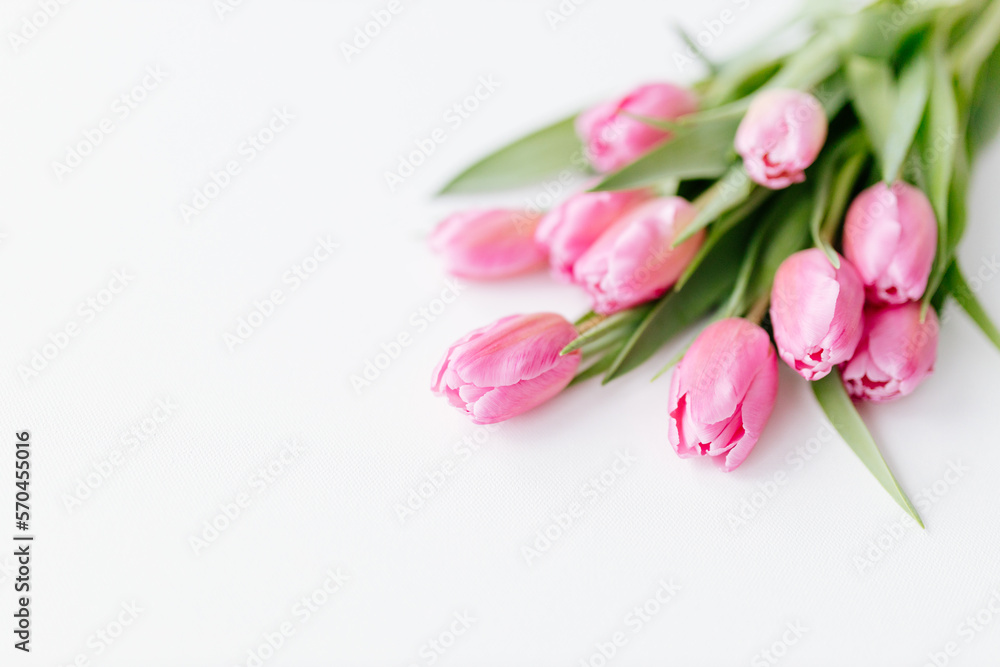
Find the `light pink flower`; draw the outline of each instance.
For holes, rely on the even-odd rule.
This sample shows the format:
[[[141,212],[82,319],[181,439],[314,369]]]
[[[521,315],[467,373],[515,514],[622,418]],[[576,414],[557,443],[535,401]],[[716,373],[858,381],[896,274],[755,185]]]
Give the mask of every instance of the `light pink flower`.
[[[574,195],[553,209],[541,220],[536,231],[536,242],[547,251],[553,275],[566,282],[572,281],[574,263],[598,238],[605,231],[630,209],[653,196],[649,190],[626,190],[628,191],[582,192]]]
[[[708,456],[725,471],[731,471],[742,463],[755,445],[773,409],[778,385],[777,358],[766,331],[743,318],[728,318],[711,324],[698,336],[674,371],[670,387],[668,437],[675,452],[682,458]]]
[[[842,375],[848,391],[853,397],[878,402],[886,401],[910,394],[933,371],[940,323],[934,310],[929,308],[924,322],[920,322],[921,303],[916,302],[866,310],[864,335],[852,359],[843,366]]]
[[[846,259],[840,257],[840,269],[833,267],[822,250],[813,248],[795,253],[783,262],[776,273],[772,289],[770,311],[774,337],[780,357],[801,376],[810,381],[825,377],[836,365],[851,359],[863,332],[864,288],[856,270]]]
[[[545,252],[535,243],[534,236],[541,215],[523,211],[502,209],[463,211],[448,217],[439,224],[430,237],[430,245],[433,250],[443,255],[447,270],[454,275],[477,279],[497,279],[519,274],[542,267],[546,260]]]
[[[817,99],[810,94],[794,90],[775,89],[762,91],[755,96],[738,128],[735,139],[735,150],[743,157],[746,170],[752,180],[770,189],[781,189],[804,180],[804,170],[814,162],[826,140],[828,124],[824,109]]]
[[[654,199],[635,208],[603,233],[593,245],[574,264],[574,282],[584,287],[592,297],[594,310],[601,314],[610,314],[661,296],[677,281],[702,244],[705,235],[703,229],[676,247],[672,247],[674,240],[695,215],[695,208],[679,196]]]
[[[843,236],[844,253],[856,267],[867,289],[869,300],[878,303],[901,303],[911,300],[919,300],[925,291],[935,255],[937,242],[937,221],[931,204],[922,191],[906,183],[896,182],[891,188],[881,182],[862,191],[850,206],[845,220]]]
[[[527,411],[548,400],[560,392],[572,379],[581,361],[580,350],[561,357],[559,352],[578,335],[574,326],[562,317],[551,313],[508,316],[470,333],[451,346],[434,371],[431,390],[445,397],[455,407],[469,415],[475,424],[488,424],[502,421]]]
[[[697,98],[691,91],[666,83],[657,83],[641,86],[623,97],[603,103],[580,114],[576,122],[577,132],[585,144],[586,154],[596,170],[604,173],[614,171],[635,160],[657,144],[669,137],[669,133],[625,114],[660,120],[672,120],[697,110]]]

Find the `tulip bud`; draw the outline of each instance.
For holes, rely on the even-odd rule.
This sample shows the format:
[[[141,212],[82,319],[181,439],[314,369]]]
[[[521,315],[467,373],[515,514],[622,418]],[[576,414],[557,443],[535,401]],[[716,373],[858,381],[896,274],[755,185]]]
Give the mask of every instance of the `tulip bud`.
[[[864,287],[856,270],[847,260],[840,258],[840,269],[833,267],[822,250],[814,248],[794,253],[783,262],[776,273],[772,289],[770,311],[774,337],[780,357],[801,376],[810,381],[819,379],[827,375],[833,367],[850,359],[854,353],[863,332]]]
[[[844,225],[843,244],[845,255],[856,267],[867,289],[869,300],[876,303],[897,304],[912,300],[919,300],[925,291],[935,255],[937,242],[937,221],[930,202],[921,190],[903,182],[897,182],[890,188],[881,182],[860,192],[849,208]]]
[[[566,282],[572,281],[574,264],[602,233],[622,217],[625,212],[651,197],[649,190],[626,190],[628,191],[582,192],[571,197],[549,212],[539,223],[535,238],[540,247],[547,251],[553,275]]]
[[[680,197],[656,198],[637,207],[603,233],[593,245],[574,264],[574,282],[584,287],[592,297],[595,313],[610,314],[661,296],[676,282],[696,253],[704,240],[703,229],[676,247],[672,247],[674,240],[695,215],[695,208]]]
[[[559,352],[578,335],[574,326],[562,317],[551,313],[507,316],[489,325],[475,330],[451,346],[434,371],[431,391],[443,396],[455,407],[469,415],[475,424],[488,424],[502,421],[527,411],[548,400],[563,390],[573,377],[581,361],[580,350],[561,357]]]
[[[641,86],[624,97],[606,102],[580,114],[576,122],[577,132],[584,143],[588,158],[596,170],[603,173],[614,171],[633,161],[657,144],[670,137],[669,133],[628,115],[660,120],[672,120],[697,110],[697,99],[691,91],[666,83],[659,83]]]
[[[755,445],[772,411],[777,392],[778,382],[777,358],[766,331],[745,319],[729,318],[711,324],[697,337],[673,373],[669,395],[668,439],[679,457],[708,456],[727,473],[741,464]]]
[[[921,305],[915,301],[904,304],[873,308],[866,311],[864,334],[852,359],[843,366],[842,375],[847,389],[852,397],[878,402],[886,401],[910,394],[932,371],[936,356],[939,327],[937,315],[933,309],[928,309],[924,323],[920,322]]]
[[[804,170],[814,162],[825,142],[828,124],[824,109],[818,100],[810,94],[794,90],[774,89],[758,93],[751,103],[738,128],[735,139],[735,149],[743,158],[746,171],[754,182],[771,189],[781,189],[805,180]]]
[[[495,209],[462,212],[453,215],[442,221],[433,232],[430,239],[431,248],[444,256],[447,270],[454,275],[475,279],[495,279],[520,274],[543,266],[546,260],[545,252],[534,242],[534,234],[542,215],[524,211]]]

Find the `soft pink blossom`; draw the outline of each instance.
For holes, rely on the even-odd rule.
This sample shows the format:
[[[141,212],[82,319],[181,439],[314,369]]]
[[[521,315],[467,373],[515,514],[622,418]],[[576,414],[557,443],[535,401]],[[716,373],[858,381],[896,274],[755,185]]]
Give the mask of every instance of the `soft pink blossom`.
[[[431,248],[443,256],[447,270],[454,275],[476,279],[497,279],[519,274],[542,267],[546,261],[545,252],[535,243],[534,234],[542,215],[525,211],[503,209],[461,211],[440,222],[430,237]]]
[[[598,239],[574,264],[574,282],[584,287],[591,296],[595,313],[610,314],[661,296],[675,283],[697,252],[704,239],[703,229],[676,247],[671,247],[679,234],[695,217],[696,212],[693,206],[679,196],[654,199],[635,208],[604,232]]]
[[[581,361],[580,350],[563,356],[558,353],[578,335],[573,325],[558,314],[543,313],[527,315],[512,315],[473,331],[451,346],[434,371],[431,390],[443,396],[455,407],[469,415],[474,423],[487,424],[499,422],[527,411],[557,395],[572,379]]]
[[[639,87],[623,97],[603,103],[580,114],[576,122],[577,131],[585,145],[586,153],[594,168],[603,173],[614,171],[635,160],[656,145],[669,137],[669,133],[628,115],[660,120],[672,120],[697,110],[697,98],[691,91],[668,83],[655,83]]]
[[[777,358],[766,330],[744,319],[728,318],[711,324],[698,336],[674,371],[669,394],[668,438],[675,452],[682,458],[708,456],[725,471],[731,471],[740,465],[751,451],[761,434],[774,406],[778,384]]]
[[[553,275],[566,282],[572,281],[574,264],[602,233],[621,218],[630,209],[653,196],[649,190],[625,190],[627,191],[583,192],[574,195],[550,211],[539,224],[536,233],[536,242],[547,251]]]
[[[843,236],[844,253],[856,267],[867,289],[869,300],[878,303],[900,303],[921,298],[926,288],[936,251],[937,239],[937,222],[931,203],[920,189],[899,181],[890,187],[881,182],[861,192],[850,206],[845,220]]]
[[[928,309],[924,323],[920,322],[921,303],[909,302],[904,304],[872,308],[866,311],[864,335],[852,359],[843,366],[842,375],[848,391],[853,397],[878,402],[886,401],[910,394],[933,371],[938,340],[939,322],[934,309]]]
[[[817,99],[810,94],[794,90],[774,89],[757,93],[738,127],[735,139],[735,150],[743,157],[745,169],[753,181],[770,189],[781,189],[804,180],[804,170],[814,162],[826,140],[828,124],[824,109]]]
[[[783,262],[776,273],[772,289],[770,312],[775,341],[780,357],[806,380],[817,380],[827,375],[833,367],[852,358],[863,331],[864,288],[856,270],[847,260],[841,257],[839,270],[834,268],[822,250],[814,248],[794,253]]]

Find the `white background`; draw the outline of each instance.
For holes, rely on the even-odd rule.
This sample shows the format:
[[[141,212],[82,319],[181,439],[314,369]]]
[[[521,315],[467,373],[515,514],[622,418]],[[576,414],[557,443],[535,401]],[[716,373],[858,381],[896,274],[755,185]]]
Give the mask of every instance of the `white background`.
[[[863,412],[902,485],[921,508],[928,530],[901,526],[902,513],[838,437],[831,438],[804,382],[783,367],[778,405],[762,440],[740,470],[726,476],[704,461],[677,460],[666,439],[667,380],[648,381],[674,348],[609,387],[590,382],[491,432],[476,428],[428,391],[430,372],[449,341],[506,313],[553,310],[573,318],[588,307],[583,294],[538,275],[496,284],[460,283],[460,297],[423,329],[410,319],[440,295],[447,279],[426,247],[426,234],[449,210],[503,198],[434,201],[432,192],[472,159],[523,132],[650,79],[693,80],[699,72],[675,66],[675,20],[698,32],[728,7],[736,18],[707,48],[709,55],[727,55],[780,22],[791,2],[591,0],[553,29],[544,14],[558,2],[409,1],[363,52],[347,61],[340,47],[386,2],[247,1],[221,18],[210,2],[72,1],[15,52],[8,37],[39,9],[36,2],[7,0],[0,11],[0,233],[0,383],[2,542],[11,545],[14,432],[31,430],[33,459],[33,652],[13,651],[11,547],[2,547],[2,665],[245,665],[267,636],[286,622],[295,630],[265,665],[580,665],[619,631],[627,638],[610,665],[772,665],[759,652],[775,645],[784,665],[920,665],[955,641],[958,666],[997,664],[1000,617],[971,636],[961,624],[985,608],[1000,584],[998,388],[1000,356],[958,311],[943,328],[936,373],[915,396]],[[1000,145],[993,145],[975,167],[969,229],[960,253],[968,272],[987,275],[978,296],[1000,317],[1000,281],[989,263],[1000,251],[996,219]],[[383,175],[438,126],[448,139],[393,193]],[[243,168],[205,210],[185,225],[179,208],[234,158]],[[224,339],[275,288],[286,299],[246,342],[231,352]],[[413,342],[360,394],[349,380],[402,332]],[[60,181],[52,166],[106,117],[114,131]],[[298,290],[281,280],[327,234],[340,247]],[[250,163],[239,150],[246,137],[266,126],[276,107],[295,119]],[[521,550],[575,502],[580,516],[530,565]],[[350,578],[305,624],[293,605],[322,586],[331,567]],[[204,550],[190,542],[242,492],[252,501]],[[124,120],[115,101],[157,65],[167,75]],[[72,321],[80,332],[27,381],[19,369]],[[681,588],[638,632],[625,616],[656,594],[661,578]],[[445,114],[491,75],[501,86],[456,128]],[[123,269],[135,278],[90,322],[79,309]],[[133,450],[121,440],[153,415],[157,399],[172,400],[178,408]],[[289,437],[303,449],[259,495],[250,478],[276,460]],[[448,465],[452,474],[404,521],[396,510],[413,491]],[[592,503],[585,485],[611,466],[619,452],[636,460]],[[476,620],[443,654],[428,654],[428,646],[464,611]],[[111,630],[122,604],[135,601],[142,613],[108,646],[95,633]],[[465,437],[485,439],[485,447],[466,459],[454,447]],[[781,645],[789,623],[806,629],[793,645]],[[125,449],[105,479],[94,472]],[[809,461],[795,454],[813,439]]]

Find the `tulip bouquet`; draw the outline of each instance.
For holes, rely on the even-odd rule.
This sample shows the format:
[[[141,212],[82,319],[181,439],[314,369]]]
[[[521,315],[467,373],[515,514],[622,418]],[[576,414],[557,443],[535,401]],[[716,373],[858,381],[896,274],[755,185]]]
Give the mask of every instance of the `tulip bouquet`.
[[[478,424],[501,422],[547,401],[572,383],[602,374],[605,383],[637,367],[687,328],[702,330],[656,377],[670,369],[666,439],[680,458],[706,457],[727,472],[747,458],[768,422],[778,391],[778,357],[807,382],[835,428],[898,504],[920,521],[883,459],[855,408],[855,401],[888,401],[907,395],[934,369],[940,311],[950,296],[1000,349],[1000,333],[983,311],[956,262],[955,252],[966,222],[965,200],[972,160],[1000,124],[1000,0],[969,0],[946,4],[882,0],[856,13],[803,16],[811,36],[792,52],[771,54],[763,44],[728,62],[703,62],[709,74],[688,89],[667,83],[649,84],[526,136],[473,165],[448,184],[442,193],[511,189],[552,178],[581,184],[579,191],[544,211],[535,200],[520,208],[493,208],[458,213],[440,223],[431,240],[452,273],[474,279],[497,279],[549,266],[555,279],[578,285],[590,295],[593,309],[573,323],[554,313],[513,315],[474,331],[452,345],[434,372],[432,388]]]

